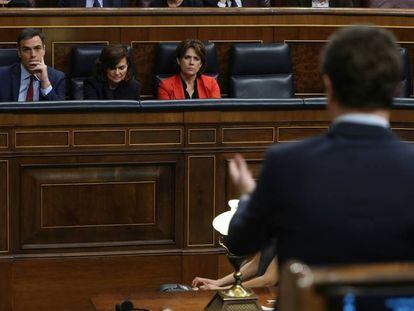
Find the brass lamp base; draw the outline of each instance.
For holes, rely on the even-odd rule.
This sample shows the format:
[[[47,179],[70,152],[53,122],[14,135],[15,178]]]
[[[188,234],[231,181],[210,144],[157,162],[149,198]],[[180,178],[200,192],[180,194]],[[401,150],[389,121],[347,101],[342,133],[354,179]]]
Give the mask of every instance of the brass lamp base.
[[[239,285],[236,285],[228,290],[219,290],[216,294],[204,309],[206,311],[229,311],[227,310],[236,311],[261,311],[262,309],[258,302],[258,298],[250,289],[245,289]]]

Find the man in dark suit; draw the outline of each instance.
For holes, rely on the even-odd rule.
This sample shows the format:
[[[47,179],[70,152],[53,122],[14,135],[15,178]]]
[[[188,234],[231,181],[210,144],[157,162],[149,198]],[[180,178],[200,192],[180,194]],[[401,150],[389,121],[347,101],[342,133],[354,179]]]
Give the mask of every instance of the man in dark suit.
[[[401,77],[402,63],[398,48],[391,33],[383,29],[365,26],[343,28],[334,34],[324,51],[321,66],[327,94],[328,110],[334,120],[327,134],[297,143],[274,146],[268,150],[262,171],[256,186],[242,157],[238,156],[230,162],[230,173],[235,184],[245,196],[231,222],[226,244],[233,253],[240,254],[255,253],[273,237],[277,238],[278,257],[281,264],[292,258],[298,259],[312,265],[345,263],[414,260],[414,211],[412,207],[414,196],[412,185],[414,178],[414,149],[394,136],[389,127],[390,108]]]
[[[59,0],[58,5],[61,7],[127,7],[128,5],[128,0]]]
[[[20,33],[17,39],[18,46],[17,51],[20,61],[10,66],[0,67],[0,101],[32,101],[45,100],[56,101],[65,99],[65,74],[48,66],[44,62],[45,49],[43,33],[36,29],[27,28]]]
[[[360,7],[360,0],[329,0],[329,7]],[[282,0],[283,6],[288,7],[312,7],[312,0]]]

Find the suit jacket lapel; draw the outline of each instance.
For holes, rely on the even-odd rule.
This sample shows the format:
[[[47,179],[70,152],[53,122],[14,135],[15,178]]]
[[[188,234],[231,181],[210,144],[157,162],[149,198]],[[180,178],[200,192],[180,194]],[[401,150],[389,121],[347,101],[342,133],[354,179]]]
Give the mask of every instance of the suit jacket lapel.
[[[12,95],[12,100],[14,101],[18,101],[19,92],[20,88],[20,78],[21,76],[20,63],[16,63],[11,69],[11,73]]]

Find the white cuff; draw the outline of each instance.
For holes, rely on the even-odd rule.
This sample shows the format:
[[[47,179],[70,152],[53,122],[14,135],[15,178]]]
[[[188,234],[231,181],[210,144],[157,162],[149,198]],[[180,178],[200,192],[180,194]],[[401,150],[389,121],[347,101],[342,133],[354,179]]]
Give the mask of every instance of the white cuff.
[[[42,88],[40,89],[43,96],[47,96],[52,90],[53,89],[52,85],[48,85],[50,86],[45,89]]]

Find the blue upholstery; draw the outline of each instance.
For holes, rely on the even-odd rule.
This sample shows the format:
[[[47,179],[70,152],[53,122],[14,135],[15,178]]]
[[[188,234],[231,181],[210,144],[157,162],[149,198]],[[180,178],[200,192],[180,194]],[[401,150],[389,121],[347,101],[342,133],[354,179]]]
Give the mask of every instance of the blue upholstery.
[[[8,48],[6,49],[0,49],[0,66],[8,66],[13,64],[20,61],[19,60],[19,59],[16,48]]]
[[[400,91],[399,96],[402,97],[410,97],[410,94],[412,94],[412,78],[410,65],[408,51],[404,48],[400,48],[400,50],[403,62],[403,72],[401,80]]]
[[[99,56],[103,47],[106,45],[89,45],[85,46],[75,46],[72,48],[71,55],[70,82],[72,99],[79,100],[83,99],[83,81],[87,78],[92,76],[95,65],[96,60]]]
[[[290,50],[288,44],[275,44],[277,43],[268,44],[242,43],[233,45],[230,54],[229,91],[229,96],[235,98],[290,98],[294,96],[294,91],[293,72],[290,54]]]

